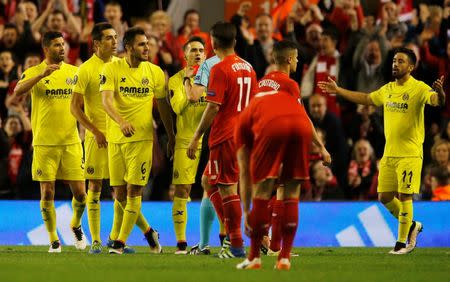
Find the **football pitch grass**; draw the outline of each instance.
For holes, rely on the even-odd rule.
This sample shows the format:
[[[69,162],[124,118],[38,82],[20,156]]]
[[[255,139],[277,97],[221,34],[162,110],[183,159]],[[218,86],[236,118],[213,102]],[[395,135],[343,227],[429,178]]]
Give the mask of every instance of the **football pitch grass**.
[[[412,254],[397,256],[388,254],[389,248],[297,248],[293,250],[300,256],[292,258],[291,271],[281,272],[273,269],[275,257],[262,256],[263,268],[259,270],[236,270],[235,265],[243,259],[233,259],[221,260],[213,256],[195,256],[173,255],[175,248],[164,248],[164,253],[160,255],[149,254],[146,247],[136,247],[137,253],[130,255],[110,255],[105,251],[98,255],[91,255],[84,251],[79,251],[72,247],[64,246],[60,254],[47,254],[48,246],[0,246],[0,273],[1,281],[79,281],[188,281],[203,282],[226,281],[230,282],[245,281],[268,281],[272,282],[289,281],[389,281],[449,281],[450,273],[450,248],[417,248]],[[215,254],[219,249],[212,249]]]

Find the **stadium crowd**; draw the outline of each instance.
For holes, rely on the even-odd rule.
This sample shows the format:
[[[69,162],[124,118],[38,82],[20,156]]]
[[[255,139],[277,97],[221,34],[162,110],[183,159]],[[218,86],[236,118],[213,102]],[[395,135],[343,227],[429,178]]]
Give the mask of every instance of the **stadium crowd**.
[[[403,46],[413,50],[418,58],[413,77],[430,85],[440,76],[445,75],[444,90],[450,94],[450,27],[449,23],[450,0],[425,0],[373,1],[378,5],[369,5],[370,1],[350,0],[322,0],[318,1],[298,0],[288,7],[281,5],[270,14],[259,14],[253,21],[247,15],[252,6],[251,1],[243,1],[235,14],[229,19],[238,29],[236,53],[253,65],[259,80],[275,66],[271,54],[274,43],[282,39],[288,39],[298,43],[299,59],[297,71],[291,75],[299,84],[303,101],[312,121],[333,159],[330,167],[322,166],[320,151],[312,146],[310,157],[310,180],[302,185],[302,199],[311,201],[334,200],[376,200],[377,165],[383,153],[384,139],[382,111],[372,106],[358,106],[322,92],[317,83],[331,77],[345,88],[368,93],[391,81],[393,48]],[[119,34],[119,42],[128,27],[138,26],[144,29],[149,39],[150,61],[163,69],[167,79],[181,69],[185,61],[182,46],[192,36],[199,36],[205,40],[207,56],[213,56],[208,31],[200,29],[200,14],[195,10],[187,10],[182,27],[172,26],[169,14],[149,4],[141,13],[147,16],[122,13],[123,2],[95,0],[76,1],[68,0],[18,0],[0,2],[0,192],[0,199],[39,199],[39,186],[31,180],[32,140],[30,117],[30,98],[24,97],[18,104],[10,99],[16,84],[25,69],[38,64],[42,58],[41,37],[46,30],[63,32],[67,43],[66,62],[79,66],[92,55],[90,35],[94,23],[108,21]],[[448,185],[450,146],[450,103],[447,98],[445,107],[437,108],[425,107],[425,134],[422,185],[418,200],[450,200],[450,189]],[[159,200],[171,200],[175,189],[171,183],[171,160],[166,157],[165,151],[167,140],[164,127],[154,106],[154,140],[152,176],[149,186],[156,189],[146,189],[144,199]],[[203,192],[199,181],[205,161],[201,161],[197,181],[192,190],[191,198],[200,198]],[[69,189],[57,189],[55,195],[60,198],[71,198]],[[80,127],[80,135],[83,139],[84,129]],[[110,193],[102,193],[102,197],[108,197]],[[119,44],[119,56],[123,49]]]

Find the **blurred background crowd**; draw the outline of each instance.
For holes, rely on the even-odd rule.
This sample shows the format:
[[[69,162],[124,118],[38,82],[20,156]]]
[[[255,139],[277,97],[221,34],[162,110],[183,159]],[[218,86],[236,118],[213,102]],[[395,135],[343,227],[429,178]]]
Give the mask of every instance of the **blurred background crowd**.
[[[214,0],[225,5],[227,9],[223,17],[213,19],[230,21],[236,25],[238,31],[236,49],[237,54],[252,64],[259,79],[274,68],[271,53],[273,44],[282,38],[298,42],[299,60],[297,70],[292,76],[300,85],[304,105],[333,159],[331,167],[322,166],[317,148],[311,147],[310,180],[302,185],[302,199],[308,201],[339,200],[376,200],[378,164],[383,153],[384,139],[382,109],[366,106],[357,106],[330,95],[325,97],[316,84],[330,76],[338,81],[340,86],[353,90],[370,93],[391,80],[393,48],[405,46],[413,50],[418,59],[413,76],[429,85],[441,75],[445,76],[444,91],[450,94],[450,27],[449,23],[450,0],[298,0],[258,1]],[[90,34],[94,23],[106,21],[112,24],[121,38],[128,27],[137,26],[144,28],[149,39],[150,61],[158,65],[165,71],[167,78],[179,71],[184,65],[182,46],[193,35],[204,37],[208,57],[213,55],[207,27],[201,28],[202,18],[207,15],[192,8],[202,4],[200,0],[132,1],[80,0],[0,0],[0,199],[39,199],[39,186],[31,180],[32,138],[30,119],[30,97],[24,98],[19,104],[11,102],[10,98],[18,79],[24,70],[39,63],[42,57],[40,42],[42,34],[47,31],[59,31],[65,35],[67,63],[79,65],[92,55]],[[449,169],[450,103],[448,98],[445,107],[440,108],[425,107],[425,135],[421,192],[416,196],[418,200],[450,200]],[[155,111],[155,139],[152,178],[144,198],[148,200],[169,200],[174,196],[171,181],[171,161],[164,154],[167,140],[161,121]],[[56,197],[71,199],[70,191],[59,182]],[[203,192],[198,181],[192,192],[192,199],[200,198]],[[101,195],[107,199],[111,194],[106,192]],[[119,46],[119,52],[123,52],[123,46]],[[198,179],[203,171],[199,168]]]

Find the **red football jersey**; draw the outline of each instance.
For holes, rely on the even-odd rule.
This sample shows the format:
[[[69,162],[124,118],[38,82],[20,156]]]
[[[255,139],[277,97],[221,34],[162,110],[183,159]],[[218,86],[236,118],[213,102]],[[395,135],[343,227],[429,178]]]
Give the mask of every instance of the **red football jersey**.
[[[235,126],[240,113],[249,103],[255,93],[257,81],[255,72],[250,64],[234,54],[226,57],[223,60],[212,67],[210,74],[206,100],[220,105],[220,108],[212,124],[209,139],[209,146],[211,147],[231,138],[233,138]]]
[[[310,128],[311,124],[302,106],[290,93],[284,92],[268,91],[270,92],[259,92],[246,110],[241,114],[236,130],[235,141],[238,149],[243,145],[253,148],[253,143],[260,135],[265,126],[278,126],[272,123],[272,121],[279,117],[289,116],[301,123]]]
[[[304,179],[308,178],[308,154],[310,149],[312,134],[312,125],[297,97],[293,97],[290,93],[284,92],[271,91],[258,93],[250,104],[240,116],[236,129],[235,138],[236,148],[241,148],[244,144],[250,151],[250,172],[253,182],[256,183],[267,178],[298,179]],[[284,167],[281,175],[279,175],[280,167]]]
[[[297,98],[301,98],[300,89],[297,83],[292,79],[286,73],[279,71],[273,71],[263,77],[258,83],[257,92],[265,92],[274,90],[277,91],[283,91],[288,93]]]

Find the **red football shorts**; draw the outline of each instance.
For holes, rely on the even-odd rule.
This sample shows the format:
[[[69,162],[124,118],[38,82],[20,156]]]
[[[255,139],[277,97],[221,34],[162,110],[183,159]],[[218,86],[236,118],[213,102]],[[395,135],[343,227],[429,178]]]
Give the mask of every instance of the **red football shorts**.
[[[211,148],[210,149],[209,160],[206,166],[203,174],[208,177],[208,181],[210,185],[215,185],[219,184],[228,185],[236,184],[239,179],[239,174],[238,165],[237,161],[235,144],[232,138],[225,141]]]
[[[253,183],[257,183],[269,178],[279,178],[281,182],[292,179],[298,179],[300,180],[309,178],[309,153],[312,140],[312,129],[309,120],[300,123],[298,119],[293,119],[289,117],[284,117],[274,120],[263,129],[254,140],[252,152],[250,158],[250,172],[252,177]]]

